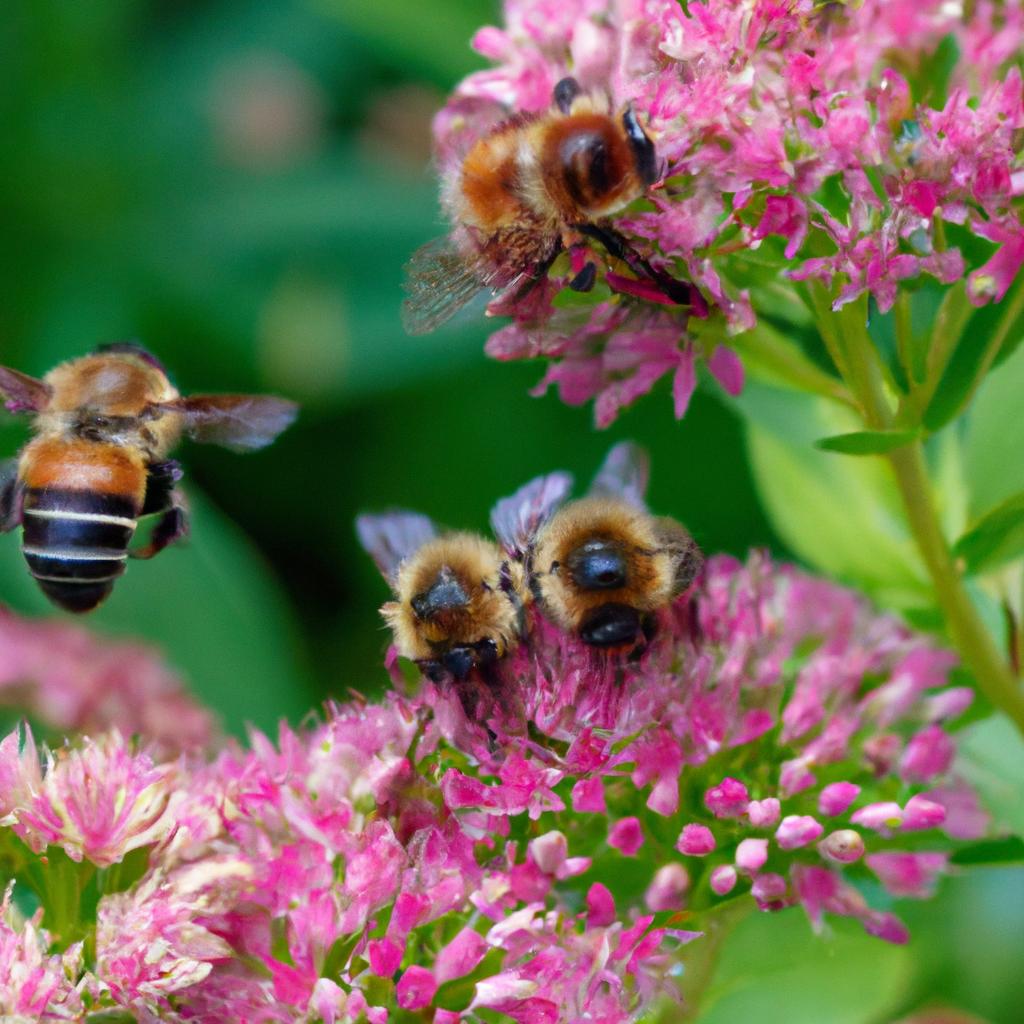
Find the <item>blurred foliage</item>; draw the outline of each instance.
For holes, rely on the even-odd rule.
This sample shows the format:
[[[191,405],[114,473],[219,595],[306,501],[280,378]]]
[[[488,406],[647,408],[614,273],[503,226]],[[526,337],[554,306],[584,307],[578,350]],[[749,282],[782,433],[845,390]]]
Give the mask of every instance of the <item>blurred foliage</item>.
[[[784,392],[752,388],[740,399],[751,418],[752,475],[738,421],[707,389],[679,425],[663,390],[628,413],[606,435],[593,432],[590,411],[527,396],[538,369],[491,364],[481,353],[487,330],[478,311],[426,340],[405,337],[398,320],[402,263],[416,247],[442,231],[429,157],[429,118],[457,77],[478,65],[467,39],[497,14],[490,0],[445,0],[418,6],[395,0],[96,0],[15,0],[0,21],[1,213],[4,230],[4,301],[0,308],[0,362],[36,375],[105,341],[138,337],[165,361],[182,390],[268,390],[293,396],[303,403],[302,419],[272,449],[247,457],[195,447],[181,451],[194,518],[193,539],[150,563],[134,563],[94,622],[102,630],[137,635],[159,645],[235,733],[249,720],[268,729],[281,714],[295,720],[323,697],[381,688],[384,636],[376,611],[387,590],[352,535],[355,512],[392,505],[414,506],[455,527],[485,528],[489,505],[538,472],[565,466],[585,483],[612,442],[632,436],[653,451],[652,506],[683,518],[708,552],[768,544],[906,607],[921,603],[923,580],[913,547],[888,516],[892,487],[870,459],[861,463],[863,494],[832,489],[829,455],[808,442],[852,429],[850,424],[813,422],[821,408]],[[912,915],[918,943],[906,952],[843,933],[834,945],[811,937],[797,913],[785,942],[775,921],[752,917],[722,968],[728,984],[705,1019],[718,1022],[753,1010],[762,1021],[880,1021],[930,992],[999,1021],[1013,1019],[1022,984],[1007,937],[1021,919],[1021,870],[999,869],[949,883],[946,897]],[[1013,437],[999,412],[1021,392],[993,377],[961,449],[933,453],[972,485],[950,516],[959,532],[1024,486],[997,469]],[[53,614],[24,572],[15,535],[0,539],[0,600],[30,614]],[[0,424],[3,451],[13,454],[27,434],[11,417]],[[863,559],[869,545],[888,552],[884,579]],[[754,493],[754,475],[763,491],[776,536]],[[752,989],[729,964],[762,979]]]

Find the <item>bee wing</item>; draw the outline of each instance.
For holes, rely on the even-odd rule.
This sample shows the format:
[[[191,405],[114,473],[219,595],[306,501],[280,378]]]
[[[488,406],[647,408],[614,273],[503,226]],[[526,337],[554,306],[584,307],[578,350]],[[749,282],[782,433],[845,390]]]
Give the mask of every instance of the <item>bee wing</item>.
[[[590,490],[592,494],[620,497],[641,508],[645,507],[645,498],[649,475],[649,458],[646,450],[632,442],[621,442],[613,447],[608,453],[593,482]]]
[[[299,407],[293,402],[273,396],[239,395],[206,395],[200,394],[182,398],[156,407],[162,410],[179,413],[184,416],[186,433],[198,442],[216,444],[242,451],[259,449],[269,444],[295,420]]]
[[[356,520],[356,533],[363,548],[368,552],[387,581],[393,586],[400,563],[437,535],[437,527],[427,516],[406,510],[394,510],[386,513],[359,515]]]
[[[11,368],[0,366],[0,393],[3,397],[5,406],[9,412],[37,412],[46,406],[52,394],[52,388],[45,382],[22,373]]]
[[[431,241],[414,252],[405,269],[406,276],[404,288],[406,295],[401,314],[403,326],[409,335],[421,335],[431,332],[446,322],[489,284],[487,278],[464,260],[448,236]]]
[[[499,501],[492,510],[490,518],[493,531],[507,553],[516,558],[521,558],[528,548],[539,530],[564,501],[573,485],[573,476],[564,472],[556,472],[533,479],[512,495]]]
[[[22,502],[23,494],[21,485],[18,479],[18,458],[12,458],[0,462],[0,533],[7,532],[21,524],[22,518]]]

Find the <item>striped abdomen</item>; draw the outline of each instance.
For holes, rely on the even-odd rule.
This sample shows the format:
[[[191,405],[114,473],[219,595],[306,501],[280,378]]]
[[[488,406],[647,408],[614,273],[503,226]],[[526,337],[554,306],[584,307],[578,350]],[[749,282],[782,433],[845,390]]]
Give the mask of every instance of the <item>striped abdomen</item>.
[[[145,468],[137,454],[109,446],[79,441],[63,442],[48,440],[31,444],[22,461],[24,490],[23,513],[23,552],[30,571],[47,597],[69,612],[91,611],[109,595],[117,578],[125,572],[128,545],[135,529],[145,487]]]

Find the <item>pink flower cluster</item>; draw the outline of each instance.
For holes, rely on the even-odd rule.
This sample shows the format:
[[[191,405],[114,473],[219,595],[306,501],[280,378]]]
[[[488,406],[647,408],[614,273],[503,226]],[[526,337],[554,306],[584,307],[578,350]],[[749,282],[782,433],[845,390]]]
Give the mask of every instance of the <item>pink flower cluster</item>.
[[[58,738],[71,733],[95,733],[115,726],[126,735],[141,734],[162,753],[206,749],[215,738],[213,715],[190,697],[180,681],[152,651],[138,644],[99,640],[86,629],[59,622],[26,619],[0,608],[0,705],[15,708],[48,728]]]
[[[530,640],[504,662],[501,681],[468,701],[448,685],[424,682],[420,695],[330,706],[324,722],[297,731],[283,725],[275,742],[253,733],[249,750],[230,746],[212,760],[155,761],[113,733],[39,759],[29,732],[0,743],[1,850],[18,835],[22,858],[60,846],[81,871],[114,865],[93,919],[77,924],[95,958],[86,963],[78,944],[57,957],[39,919],[0,926],[0,1006],[74,1020],[80,1007],[125,1009],[139,1020],[384,1022],[423,1019],[456,1024],[491,1009],[523,1024],[631,1020],[655,999],[678,998],[677,964],[701,938],[702,913],[737,897],[768,911],[801,904],[816,927],[827,914],[856,917],[872,935],[905,942],[907,932],[891,911],[871,907],[854,882],[875,877],[893,897],[925,898],[946,866],[952,838],[976,837],[985,830],[985,816],[954,770],[955,745],[943,724],[967,707],[970,692],[946,685],[952,657],[842,589],[755,555],[746,565],[714,558],[693,593],[662,613],[658,635],[640,660],[624,664],[535,619]],[[31,889],[48,876],[38,863],[16,875]],[[642,895],[619,887],[626,877],[647,879]]]
[[[594,398],[600,426],[665,375],[672,375],[676,414],[681,417],[693,386],[693,359],[701,354],[728,391],[742,382],[733,355],[719,356],[721,338],[750,327],[772,300],[757,287],[779,288],[781,274],[837,286],[836,309],[868,291],[883,312],[893,305],[901,282],[926,274],[947,285],[967,275],[969,297],[977,304],[1002,299],[1024,261],[1020,140],[1024,119],[1019,54],[1024,43],[1024,10],[1019,0],[956,5],[935,0],[869,0],[854,4],[817,4],[804,0],[505,0],[505,27],[480,29],[473,47],[495,66],[465,78],[434,123],[441,172],[450,177],[471,142],[514,113],[546,111],[556,82],[571,73],[586,89],[608,93],[616,107],[631,102],[653,137],[667,172],[646,201],[622,213],[615,226],[653,261],[698,287],[720,327],[693,332],[689,315],[706,316],[702,302],[685,311],[640,287],[626,288],[615,263],[589,300],[562,301],[570,276],[556,276],[521,301],[499,300],[491,310],[515,319],[491,338],[487,350],[498,359],[543,358],[553,363],[538,388],[556,385],[564,401],[575,404]],[[968,257],[953,243],[967,232],[987,255]]]

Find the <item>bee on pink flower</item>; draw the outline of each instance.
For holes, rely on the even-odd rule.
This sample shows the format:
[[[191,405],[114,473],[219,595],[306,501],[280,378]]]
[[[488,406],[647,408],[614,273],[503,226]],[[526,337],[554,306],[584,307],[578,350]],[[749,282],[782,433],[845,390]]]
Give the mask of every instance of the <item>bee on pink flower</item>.
[[[448,173],[442,201],[454,225],[451,235],[420,249],[409,263],[403,321],[410,334],[423,334],[438,328],[482,290],[509,291],[517,301],[545,278],[559,254],[568,250],[573,274],[569,288],[588,292],[597,280],[597,266],[588,254],[587,244],[596,242],[616,267],[627,268],[633,277],[609,272],[607,282],[618,290],[688,307],[703,300],[690,286],[651,264],[607,220],[644,194],[663,175],[654,145],[629,102],[613,112],[608,94],[584,91],[575,78],[565,77],[554,86],[551,107],[542,113],[519,111],[482,134]]]

